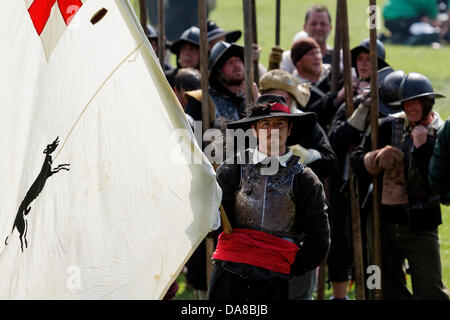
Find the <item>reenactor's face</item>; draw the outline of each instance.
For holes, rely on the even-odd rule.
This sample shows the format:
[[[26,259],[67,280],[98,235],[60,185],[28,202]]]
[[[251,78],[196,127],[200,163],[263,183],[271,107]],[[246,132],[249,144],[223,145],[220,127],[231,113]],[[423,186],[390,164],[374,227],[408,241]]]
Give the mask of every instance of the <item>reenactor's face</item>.
[[[320,49],[319,48],[315,48],[310,50],[296,63],[300,66],[301,70],[302,69],[308,73],[313,74],[319,77],[322,71],[322,54]]]
[[[359,77],[363,80],[367,80],[370,76],[370,70],[371,72],[370,63],[370,57],[369,53],[367,53],[363,52],[358,55],[356,59],[356,65]]]
[[[179,61],[182,68],[197,68],[197,67],[199,63],[199,48],[196,46],[189,43],[184,43],[180,46]]]
[[[230,57],[224,64],[221,69],[223,73],[229,82],[239,82],[244,80],[244,65],[242,60],[238,57]]]
[[[410,122],[415,123],[419,122],[422,118],[422,105],[420,100],[412,100],[410,101],[406,101],[403,106],[405,113],[407,116]]]
[[[280,155],[285,153],[286,147],[286,142],[291,130],[292,124],[289,123],[286,117],[275,117],[260,120],[256,122],[256,125],[252,125],[253,133],[258,139],[258,148],[262,151],[269,155]]]
[[[325,43],[331,31],[332,27],[326,12],[311,12],[304,26],[304,30],[308,33],[308,35],[315,39],[319,43]]]

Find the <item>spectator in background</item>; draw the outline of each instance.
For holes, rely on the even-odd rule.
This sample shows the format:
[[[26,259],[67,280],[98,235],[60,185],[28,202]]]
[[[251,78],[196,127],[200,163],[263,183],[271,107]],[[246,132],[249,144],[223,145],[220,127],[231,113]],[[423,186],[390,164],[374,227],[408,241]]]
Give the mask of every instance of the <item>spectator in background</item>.
[[[438,9],[436,0],[388,0],[383,7],[383,15],[385,27],[391,32],[391,37],[388,38],[391,43],[416,45],[425,44],[429,44],[435,42],[439,42],[439,30],[434,29],[441,24],[437,18]]]

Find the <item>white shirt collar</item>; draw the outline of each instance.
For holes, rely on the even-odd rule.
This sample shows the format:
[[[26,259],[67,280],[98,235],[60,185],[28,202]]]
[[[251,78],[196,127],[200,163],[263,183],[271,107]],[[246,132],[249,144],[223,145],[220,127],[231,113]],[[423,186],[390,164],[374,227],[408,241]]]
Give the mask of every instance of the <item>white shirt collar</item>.
[[[269,157],[269,156],[261,152],[260,152],[257,148],[252,150],[253,154],[253,164],[257,164],[263,161],[267,158]],[[288,148],[288,152],[280,156],[274,156],[273,158],[277,159],[281,166],[286,167],[288,161],[293,154],[291,150],[289,149]]]

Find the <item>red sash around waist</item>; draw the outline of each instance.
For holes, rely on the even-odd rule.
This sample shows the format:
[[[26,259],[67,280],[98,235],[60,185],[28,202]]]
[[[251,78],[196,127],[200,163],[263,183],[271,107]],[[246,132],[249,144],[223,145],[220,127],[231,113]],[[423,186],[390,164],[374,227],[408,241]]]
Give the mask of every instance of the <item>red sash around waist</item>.
[[[287,240],[282,239],[265,232],[248,229],[234,229],[231,234],[220,233],[217,246],[212,258],[239,263],[243,263],[267,269],[278,273],[289,274],[291,266],[295,259],[298,249],[297,245]]]

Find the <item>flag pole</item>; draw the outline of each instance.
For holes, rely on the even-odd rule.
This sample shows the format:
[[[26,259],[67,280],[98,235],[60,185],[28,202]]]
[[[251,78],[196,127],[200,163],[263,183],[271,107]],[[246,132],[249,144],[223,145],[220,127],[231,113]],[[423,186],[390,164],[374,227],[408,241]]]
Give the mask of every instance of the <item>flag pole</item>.
[[[165,17],[164,0],[158,0],[158,5],[157,3],[158,11],[158,56],[160,64],[162,69],[165,70]],[[143,3],[146,0],[142,0]]]
[[[371,140],[372,150],[376,150],[378,146],[378,105],[379,101],[378,88],[378,65],[377,42],[377,31],[376,27],[377,23],[376,16],[376,0],[369,0],[370,8],[370,14],[374,19],[374,24],[370,26],[370,52],[371,74],[370,80],[371,92],[371,112],[370,110],[371,117],[370,121],[371,125]],[[381,248],[380,225],[380,199],[377,176],[373,176],[373,255],[373,264],[377,266],[381,269]],[[382,294],[381,289],[374,289],[373,300],[382,300]]]
[[[246,110],[249,105],[254,103],[253,92],[254,75],[253,70],[253,63],[252,59],[253,53],[253,26],[251,16],[252,9],[250,0],[243,0],[243,7],[244,29],[244,55],[245,77],[245,96]]]
[[[351,204],[352,235],[353,245],[354,267],[356,290],[356,300],[365,300],[364,276],[363,263],[363,256],[361,231],[360,212],[358,193],[357,180],[354,172],[350,169],[349,178],[349,185]],[[351,70],[351,59],[349,41],[348,10],[347,5],[347,0],[340,0],[341,20],[340,19],[342,49],[343,47],[344,67],[344,76],[346,109],[347,119],[351,116],[354,110],[353,101],[353,92]]]

